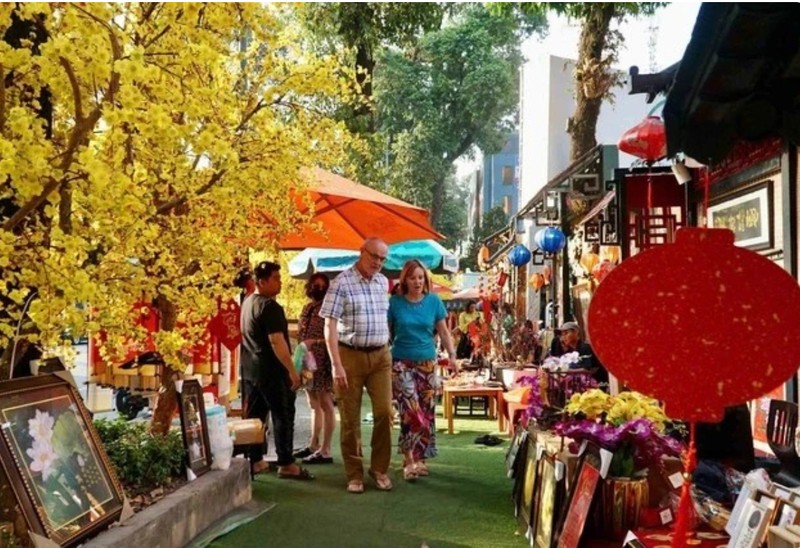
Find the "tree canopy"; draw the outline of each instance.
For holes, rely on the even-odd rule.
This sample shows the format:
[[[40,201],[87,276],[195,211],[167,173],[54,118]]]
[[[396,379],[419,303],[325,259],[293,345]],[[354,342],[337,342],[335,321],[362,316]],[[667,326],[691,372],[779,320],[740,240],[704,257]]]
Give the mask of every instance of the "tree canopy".
[[[302,222],[288,189],[304,186],[297,170],[308,165],[337,165],[344,157],[349,132],[331,116],[334,107],[350,100],[353,73],[330,56],[313,55],[298,48],[297,29],[284,6],[243,3],[21,3],[0,5],[0,31],[7,39],[0,43],[0,199],[3,205],[0,234],[0,276],[5,288],[5,314],[0,320],[0,340],[6,342],[12,336],[23,304],[35,289],[29,310],[44,345],[53,345],[64,328],[79,332],[107,330],[109,351],[122,346],[123,338],[134,331],[132,305],[159,298],[173,313],[161,317],[167,328],[157,334],[158,349],[178,368],[184,350],[200,337],[204,322],[215,309],[217,296],[227,292],[237,263],[247,256],[236,237],[260,235],[262,249],[274,248],[277,238]],[[40,108],[41,91],[48,91],[52,105],[52,135]],[[7,38],[32,24],[42,32],[15,43]],[[251,224],[254,208],[273,220],[268,227]]]

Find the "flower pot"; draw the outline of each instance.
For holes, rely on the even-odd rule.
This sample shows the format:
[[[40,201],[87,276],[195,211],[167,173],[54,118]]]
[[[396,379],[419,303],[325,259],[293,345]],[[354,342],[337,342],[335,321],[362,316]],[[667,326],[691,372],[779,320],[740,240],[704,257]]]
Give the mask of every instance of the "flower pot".
[[[621,541],[627,532],[638,527],[641,510],[648,504],[649,494],[647,478],[620,478],[612,477],[601,481],[595,499],[593,518],[593,527],[596,535],[604,539]]]

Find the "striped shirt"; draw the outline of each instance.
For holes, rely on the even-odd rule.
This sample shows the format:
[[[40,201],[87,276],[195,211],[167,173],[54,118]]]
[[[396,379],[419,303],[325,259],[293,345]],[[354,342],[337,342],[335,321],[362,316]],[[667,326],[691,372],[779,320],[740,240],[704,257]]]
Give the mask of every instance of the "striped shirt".
[[[383,275],[378,273],[368,280],[354,266],[340,273],[331,283],[320,310],[319,316],[338,320],[339,342],[356,347],[382,346],[389,342],[388,314],[388,279]]]

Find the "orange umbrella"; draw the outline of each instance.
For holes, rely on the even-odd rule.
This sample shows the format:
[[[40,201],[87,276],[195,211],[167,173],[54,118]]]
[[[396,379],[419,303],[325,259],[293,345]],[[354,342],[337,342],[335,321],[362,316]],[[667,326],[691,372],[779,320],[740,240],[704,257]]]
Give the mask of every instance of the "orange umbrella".
[[[320,248],[359,249],[365,238],[373,236],[380,237],[388,244],[409,240],[426,239],[440,240],[445,238],[430,225],[427,211],[336,174],[314,167],[310,172],[315,182],[308,191],[314,204],[314,214],[312,221],[322,225],[323,232],[316,231],[313,226],[302,227],[296,232],[288,235],[281,240],[279,245],[282,250],[297,250],[309,247]],[[309,210],[301,195],[296,200],[301,213]]]

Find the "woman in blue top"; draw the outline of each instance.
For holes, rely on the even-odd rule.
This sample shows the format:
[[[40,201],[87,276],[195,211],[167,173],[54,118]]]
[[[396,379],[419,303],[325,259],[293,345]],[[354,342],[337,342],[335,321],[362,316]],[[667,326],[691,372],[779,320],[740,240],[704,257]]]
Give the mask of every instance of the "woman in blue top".
[[[399,452],[404,455],[403,476],[408,481],[414,481],[421,475],[429,474],[424,460],[436,456],[435,435],[435,398],[439,383],[436,377],[436,348],[433,333],[438,333],[448,354],[451,368],[456,369],[453,342],[446,324],[446,311],[440,297],[430,293],[430,279],[424,266],[416,259],[406,262],[401,272],[399,283],[399,293],[390,298],[388,318],[393,337],[392,353],[393,365],[392,371],[393,391],[401,419],[401,431],[399,439]]]

